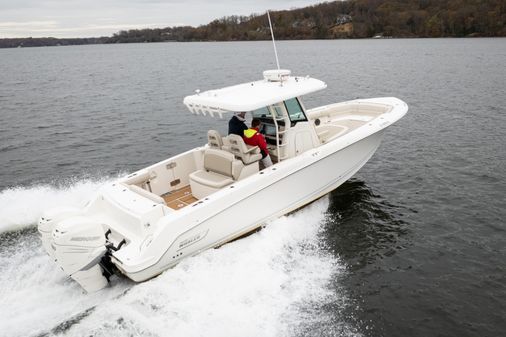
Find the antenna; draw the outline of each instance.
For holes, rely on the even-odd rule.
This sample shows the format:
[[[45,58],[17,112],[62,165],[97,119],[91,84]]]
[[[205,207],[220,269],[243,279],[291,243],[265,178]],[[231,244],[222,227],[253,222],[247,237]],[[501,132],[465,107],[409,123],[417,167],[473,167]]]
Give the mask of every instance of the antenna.
[[[268,10],[267,9],[267,14],[270,28],[273,45],[276,59],[276,62],[278,70],[280,70],[280,68],[277,51],[274,37],[272,25],[270,15]]]

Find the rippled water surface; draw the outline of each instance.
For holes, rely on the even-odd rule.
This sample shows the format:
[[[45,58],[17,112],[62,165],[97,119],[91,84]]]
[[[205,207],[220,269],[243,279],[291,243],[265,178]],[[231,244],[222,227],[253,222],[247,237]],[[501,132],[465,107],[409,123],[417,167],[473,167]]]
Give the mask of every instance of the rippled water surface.
[[[125,336],[502,336],[506,330],[506,201],[506,131],[506,39],[415,39],[411,40],[370,40],[278,42],[281,65],[300,75],[309,74],[328,83],[328,89],[305,98],[308,108],[355,98],[395,96],[407,102],[411,111],[387,131],[381,148],[356,176],[327,196],[300,211],[272,222],[267,228],[244,239],[187,260],[153,280],[138,285],[116,278],[112,287],[94,295],[84,295],[78,285],[66,278],[43,252],[34,224],[43,209],[62,204],[81,205],[101,184],[205,142],[208,128],[226,131],[226,121],[190,115],[182,104],[183,97],[194,92],[259,79],[263,70],[275,67],[270,42],[129,44],[0,50],[0,325],[0,331],[7,336]]]

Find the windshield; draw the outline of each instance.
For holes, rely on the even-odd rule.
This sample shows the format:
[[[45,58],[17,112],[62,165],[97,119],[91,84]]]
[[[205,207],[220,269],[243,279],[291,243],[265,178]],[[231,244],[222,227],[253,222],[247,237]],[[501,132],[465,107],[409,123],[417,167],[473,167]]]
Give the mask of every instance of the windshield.
[[[266,107],[265,107],[252,111],[252,114],[253,118],[260,118],[271,117],[271,115],[269,109]]]
[[[306,121],[307,119],[300,104],[297,99],[298,98],[293,98],[285,101],[285,105],[289,115],[291,121],[294,122],[302,121]]]
[[[283,103],[278,103],[271,106],[272,111],[275,113],[276,119],[278,119],[278,120],[283,118],[283,112],[284,110]]]
[[[278,119],[283,118],[283,108],[282,103],[277,103],[277,104],[270,106],[270,110],[269,107],[263,107],[259,109],[252,111],[252,114],[253,118],[272,118],[271,110],[275,113],[275,117]]]

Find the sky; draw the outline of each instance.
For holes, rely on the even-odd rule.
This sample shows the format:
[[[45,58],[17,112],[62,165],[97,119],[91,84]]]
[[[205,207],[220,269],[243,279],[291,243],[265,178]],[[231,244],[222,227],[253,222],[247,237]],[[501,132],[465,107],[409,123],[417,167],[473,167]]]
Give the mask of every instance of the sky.
[[[262,13],[269,9],[274,10],[298,8],[323,2],[325,0],[221,0],[215,1],[193,0],[24,0],[0,0],[0,38],[33,37],[90,37],[109,36],[121,30],[149,28],[159,28],[186,25],[196,26],[206,24],[215,19],[232,15],[249,15],[255,13]]]

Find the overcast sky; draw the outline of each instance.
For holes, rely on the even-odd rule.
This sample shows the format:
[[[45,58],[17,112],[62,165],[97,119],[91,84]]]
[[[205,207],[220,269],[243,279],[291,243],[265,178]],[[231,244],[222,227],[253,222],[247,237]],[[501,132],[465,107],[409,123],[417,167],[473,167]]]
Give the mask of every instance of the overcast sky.
[[[66,0],[0,0],[0,38],[25,37],[88,37],[109,36],[118,31],[139,28],[151,28],[186,25],[196,26],[207,23],[217,18],[233,15],[248,15],[254,13],[262,13],[269,9],[275,10],[282,9],[298,8],[322,2],[323,0],[220,0],[215,1],[195,0]]]

